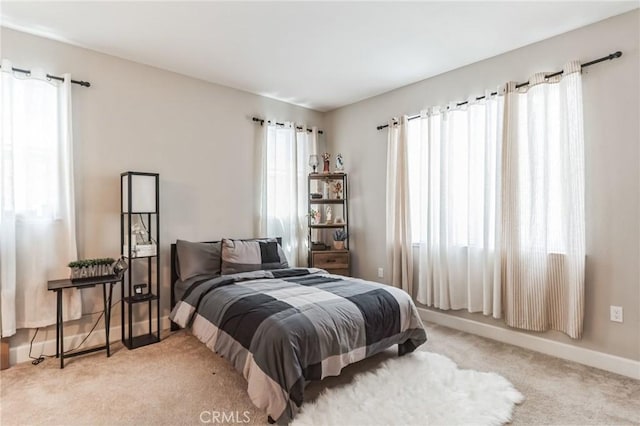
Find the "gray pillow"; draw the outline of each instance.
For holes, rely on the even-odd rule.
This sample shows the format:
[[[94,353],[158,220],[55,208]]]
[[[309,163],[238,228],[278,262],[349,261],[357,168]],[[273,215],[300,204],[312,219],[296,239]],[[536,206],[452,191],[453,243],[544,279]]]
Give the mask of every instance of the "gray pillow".
[[[184,281],[197,275],[203,275],[218,276],[221,272],[221,242],[206,243],[192,242],[181,240],[177,240],[176,245],[178,269],[178,276]]]
[[[278,243],[276,239],[266,239],[246,241],[247,240],[240,240],[222,239],[222,262],[221,271],[222,275],[259,270],[277,269],[288,268],[288,263],[282,247]]]

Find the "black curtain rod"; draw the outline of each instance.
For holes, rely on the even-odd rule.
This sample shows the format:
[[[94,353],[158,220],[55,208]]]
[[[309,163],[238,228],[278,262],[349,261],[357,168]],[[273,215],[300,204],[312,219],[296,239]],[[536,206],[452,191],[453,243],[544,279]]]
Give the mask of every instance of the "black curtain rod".
[[[90,87],[91,85],[89,82],[85,81],[73,80],[72,78],[71,83],[77,84],[84,87]],[[22,73],[27,75],[31,75],[31,71],[29,70],[22,69],[13,67],[11,71]],[[64,78],[62,77],[46,74],[46,78],[60,81],[64,81]]]
[[[252,117],[252,121],[257,122],[259,122],[261,126],[262,126],[265,121],[266,120],[255,117]],[[283,123],[277,123],[276,121],[275,125],[279,125],[283,126],[285,124]],[[302,127],[298,126],[295,128],[298,130],[302,130]],[[323,132],[322,130],[318,130],[318,134],[323,134]],[[307,129],[307,132],[312,132],[312,129]],[[268,124],[272,123],[271,121],[267,121]]]
[[[618,58],[622,56],[622,51],[618,51],[609,55],[581,64],[581,69],[604,61],[611,60]],[[563,74],[563,71],[559,71],[545,76],[546,79],[558,76]],[[529,81],[524,82],[516,84],[516,88],[524,87],[529,85]],[[420,114],[416,114],[408,117],[408,120],[416,119],[420,117]],[[383,125],[377,126],[377,130],[381,130],[390,126],[387,124]],[[456,104],[458,106],[462,106],[469,103],[467,101],[463,101]],[[485,95],[474,98],[477,100],[481,100],[485,98]],[[491,96],[497,95],[497,92],[492,92]],[[398,124],[396,121],[392,124]]]

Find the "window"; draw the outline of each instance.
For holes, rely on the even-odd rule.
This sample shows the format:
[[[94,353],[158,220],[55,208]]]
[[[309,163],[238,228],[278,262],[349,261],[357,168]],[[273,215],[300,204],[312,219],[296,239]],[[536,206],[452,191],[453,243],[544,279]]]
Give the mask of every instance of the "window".
[[[501,167],[503,99],[495,98],[486,102],[476,103],[460,109],[434,113],[408,122],[408,143],[412,242],[417,243],[429,240],[434,243],[465,247],[493,247],[499,203]],[[560,91],[558,85],[546,85],[515,96],[520,97],[516,127],[518,140],[517,161],[518,220],[520,225],[520,249],[562,253],[566,251],[566,226],[567,196],[560,182],[568,176],[562,165],[564,156],[561,139]],[[531,232],[532,228],[542,227],[547,232]],[[543,96],[536,96],[537,89],[547,91]]]
[[[412,236],[413,243],[429,243],[435,246],[480,247],[493,247],[493,236],[495,232],[497,134],[496,123],[491,123],[490,119],[496,119],[498,103],[495,99],[484,103],[474,104],[462,109],[434,113],[409,122],[408,135],[409,175]]]
[[[565,253],[567,245],[567,226],[562,226],[567,217],[567,195],[562,183],[567,177],[563,168],[565,157],[563,150],[561,131],[561,121],[567,118],[561,116],[560,86],[556,84],[532,87],[527,93],[518,94],[517,136],[519,141],[518,158],[519,170],[517,184],[520,205],[519,214],[521,248],[558,253]],[[546,232],[531,232],[531,229],[546,227]]]
[[[14,75],[10,61],[3,60],[0,75],[0,262],[0,290],[2,294],[2,337],[13,335],[17,329],[46,326],[56,322],[55,296],[45,288],[47,280],[60,277],[68,273],[66,265],[77,258],[73,182],[73,149],[71,129],[71,84],[69,75],[65,75],[65,82],[49,81],[41,70],[32,70],[30,76]],[[81,314],[81,300],[79,291],[71,291],[64,294],[65,320],[79,318]]]
[[[315,151],[315,140],[317,133],[308,133],[306,129],[298,130],[294,123],[285,123],[285,126],[268,125],[266,139],[266,147],[263,159],[265,170],[265,207],[261,213],[266,226],[266,236],[282,236],[282,247],[291,266],[305,266],[307,254],[306,240],[307,210],[307,166],[309,155]]]
[[[393,283],[411,292],[413,273],[406,260],[416,253],[418,285],[416,297],[419,302],[442,309],[464,309],[504,318],[509,326],[533,330],[557,329],[576,339],[581,336],[584,299],[585,236],[584,138],[583,133],[581,67],[576,60],[566,65],[562,76],[546,77],[544,73],[534,74],[525,87],[511,81],[501,87],[498,95],[487,95],[481,100],[473,100],[460,107],[454,104],[440,110],[431,110],[410,121],[405,118],[389,132],[390,163],[387,172],[388,186],[408,181],[409,197],[393,197],[393,219],[410,221],[415,251],[408,244],[407,226],[402,228],[389,221],[387,239],[392,261]]]
[[[10,127],[11,138],[3,138],[2,151],[2,168],[6,170],[5,178],[11,181],[12,189],[3,192],[3,205],[13,203],[15,215],[33,220],[54,219],[60,215],[60,175],[64,171],[60,169],[58,162],[62,146],[58,141],[59,134],[57,89],[45,81],[14,78],[12,86],[13,104],[10,108],[11,121],[5,124]],[[13,194],[13,201],[9,198]]]

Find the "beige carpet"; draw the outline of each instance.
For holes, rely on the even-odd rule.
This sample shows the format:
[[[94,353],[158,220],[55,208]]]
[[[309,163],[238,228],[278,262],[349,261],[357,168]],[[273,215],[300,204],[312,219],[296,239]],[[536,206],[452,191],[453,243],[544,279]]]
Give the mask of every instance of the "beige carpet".
[[[129,351],[116,344],[114,353],[110,359],[101,353],[70,359],[62,371],[56,359],[48,359],[37,367],[26,363],[1,372],[0,422],[3,426],[17,424],[40,425],[112,425],[116,424],[159,425],[201,424],[200,417],[211,422],[213,411],[237,412],[239,420],[251,419],[249,424],[266,424],[266,414],[252,405],[245,391],[246,382],[226,361],[208,350],[193,337],[182,331],[165,338],[161,343]],[[509,379],[526,398],[524,403],[516,407],[513,424],[567,424],[586,425],[640,424],[640,382],[598,370],[435,325],[428,324],[429,341],[419,349],[443,354],[453,359],[460,367],[499,373]],[[324,387],[344,384],[360,371],[374,368],[383,360],[396,354],[393,349],[344,370],[341,376],[310,385],[307,389],[307,399],[315,398]]]

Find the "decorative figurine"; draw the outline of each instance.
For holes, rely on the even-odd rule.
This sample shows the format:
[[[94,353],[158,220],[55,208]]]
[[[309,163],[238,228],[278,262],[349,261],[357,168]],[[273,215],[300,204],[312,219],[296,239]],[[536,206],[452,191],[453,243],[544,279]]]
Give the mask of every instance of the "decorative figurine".
[[[342,182],[340,181],[334,181],[332,187],[332,191],[335,195],[335,199],[341,199],[342,191]]]
[[[326,206],[325,211],[325,223],[328,224],[332,224],[333,222],[332,214],[332,210],[331,206]]]
[[[323,173],[330,173],[330,154],[326,152],[322,154],[322,156],[324,164],[323,169]]]
[[[344,171],[344,166],[342,154],[338,153],[336,157],[336,171],[339,173],[343,173]]]

